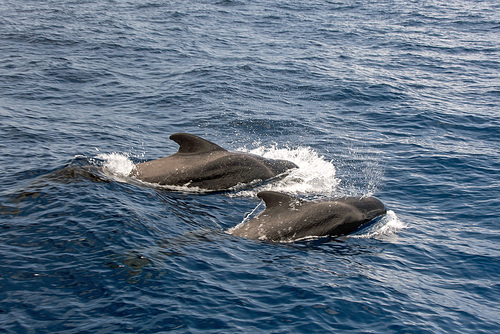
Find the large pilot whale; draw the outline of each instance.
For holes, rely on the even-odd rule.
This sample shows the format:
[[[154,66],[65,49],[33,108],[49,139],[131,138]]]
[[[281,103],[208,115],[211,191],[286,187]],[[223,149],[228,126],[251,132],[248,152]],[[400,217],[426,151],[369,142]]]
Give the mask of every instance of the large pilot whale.
[[[386,213],[386,209],[383,203],[375,197],[349,197],[323,201],[307,201],[282,193],[270,191],[262,191],[256,195],[265,202],[266,208],[261,214],[247,222],[243,222],[228,231],[230,234],[251,239],[256,239],[279,242],[286,242],[293,241],[308,237],[320,237],[345,235],[355,231],[364,224]]]
[[[239,152],[230,152],[214,143],[192,134],[184,133],[175,133],[169,138],[179,144],[178,152],[172,155],[155,160],[137,164],[129,175],[142,181],[163,185],[194,187],[206,190],[225,190],[240,184],[244,184],[259,180],[264,181],[280,175],[293,168],[298,168],[295,164],[289,161],[268,159],[256,155]]]

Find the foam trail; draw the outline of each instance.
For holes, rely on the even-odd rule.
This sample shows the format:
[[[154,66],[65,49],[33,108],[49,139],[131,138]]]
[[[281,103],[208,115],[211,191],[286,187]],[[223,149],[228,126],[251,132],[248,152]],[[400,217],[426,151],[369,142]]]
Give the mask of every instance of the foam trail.
[[[407,226],[399,219],[394,211],[388,210],[385,216],[382,217],[378,222],[371,226],[366,229],[364,229],[357,233],[349,235],[349,237],[354,238],[376,238],[385,239],[389,237],[393,236],[402,229]]]
[[[251,150],[240,148],[239,151],[258,155],[267,158],[288,160],[293,162],[299,167],[291,171],[283,178],[273,182],[269,182],[250,190],[243,190],[236,193],[235,196],[254,197],[259,191],[269,190],[298,195],[322,197],[331,196],[335,191],[339,181],[335,176],[336,170],[334,165],[309,147],[288,148],[266,147],[261,146]]]
[[[108,154],[100,154],[96,157],[104,161],[102,165],[104,173],[113,178],[119,181],[126,181],[127,178],[131,171],[135,168],[135,164],[131,161],[128,155],[117,153],[112,153]]]

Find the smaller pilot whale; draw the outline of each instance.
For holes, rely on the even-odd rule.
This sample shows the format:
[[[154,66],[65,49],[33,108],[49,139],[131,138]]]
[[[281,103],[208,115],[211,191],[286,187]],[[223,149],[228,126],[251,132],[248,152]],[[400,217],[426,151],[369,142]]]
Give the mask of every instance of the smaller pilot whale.
[[[282,193],[270,191],[262,191],[256,195],[265,202],[266,208],[260,215],[229,230],[228,233],[241,237],[279,242],[289,242],[308,237],[320,237],[344,235],[355,231],[362,225],[387,212],[383,203],[375,197],[350,197],[324,201],[305,201]]]
[[[284,173],[290,169],[298,167],[293,163],[285,160],[267,159],[256,155],[238,152],[230,152],[212,142],[188,133],[175,133],[169,138],[179,144],[178,152],[172,155],[155,160],[137,164],[129,175],[143,181],[162,185],[196,187],[206,190],[226,190],[239,184],[243,184],[258,180],[264,181]]]

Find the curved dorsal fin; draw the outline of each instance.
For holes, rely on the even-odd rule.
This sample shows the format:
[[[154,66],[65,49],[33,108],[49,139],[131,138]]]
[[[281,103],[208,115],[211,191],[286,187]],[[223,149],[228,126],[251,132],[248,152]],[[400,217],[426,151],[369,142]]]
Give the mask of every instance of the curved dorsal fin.
[[[264,201],[266,205],[266,209],[269,209],[277,207],[282,207],[286,208],[291,206],[294,204],[298,204],[302,202],[301,200],[295,197],[282,193],[271,191],[261,191],[256,195]]]
[[[197,154],[208,153],[216,151],[226,151],[226,150],[215,144],[198,136],[186,133],[178,133],[170,135],[170,139],[179,144],[179,149],[177,153],[184,154]]]

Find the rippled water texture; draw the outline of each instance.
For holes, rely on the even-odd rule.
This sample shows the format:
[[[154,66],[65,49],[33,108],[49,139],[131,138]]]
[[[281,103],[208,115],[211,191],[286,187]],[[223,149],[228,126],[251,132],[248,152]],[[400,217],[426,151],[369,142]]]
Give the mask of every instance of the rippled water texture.
[[[17,1],[0,1],[0,332],[10,333],[350,333],[494,333],[500,331],[500,249],[498,215],[500,192],[500,6],[497,1],[145,1]],[[178,146],[167,138],[175,132],[192,132],[228,149],[293,161],[300,167],[281,180],[215,193],[164,188],[141,183],[127,176],[135,164],[175,153]],[[269,243],[235,237],[225,231],[264,210],[256,195],[259,190],[279,190],[311,201],[345,195],[375,195],[387,205],[388,215],[353,235],[332,239],[323,238],[291,243]]]

